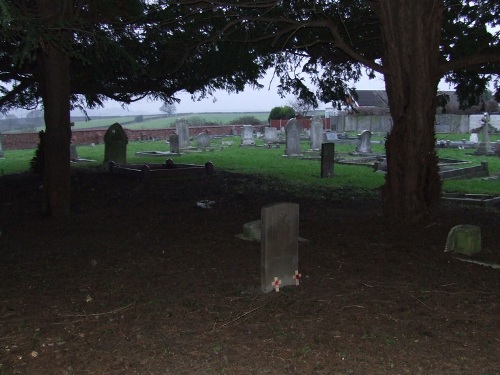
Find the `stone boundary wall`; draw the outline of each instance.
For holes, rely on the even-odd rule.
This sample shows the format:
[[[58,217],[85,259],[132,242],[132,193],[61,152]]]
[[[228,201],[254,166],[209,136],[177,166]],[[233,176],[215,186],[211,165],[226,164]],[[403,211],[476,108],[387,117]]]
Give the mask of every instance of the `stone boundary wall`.
[[[339,116],[331,117],[331,129],[338,132],[352,131],[360,133],[364,130],[369,130],[373,133],[377,133],[384,134],[390,131],[392,127],[392,120],[390,116],[382,116],[378,115],[368,116],[362,116]],[[481,121],[483,114],[473,115],[463,115],[445,114],[435,116],[435,125],[436,133],[449,133],[460,134],[469,133],[482,125]],[[500,115],[490,115],[490,125],[500,132]]]
[[[37,147],[39,140],[38,132],[30,133],[23,132],[21,133],[5,133],[1,134],[2,139],[1,141],[4,150],[26,149],[33,149]],[[103,143],[104,137],[107,129],[98,128],[100,129],[74,130],[72,132],[71,143],[75,145],[86,145]],[[129,141],[147,140],[152,138],[157,139],[162,139],[166,140],[175,132],[175,128],[136,130],[125,129]],[[213,126],[191,127],[189,129],[190,136],[195,136],[202,132],[206,132],[212,136],[217,135],[231,135],[240,134],[243,125],[222,125],[220,126]],[[253,127],[258,130],[260,127]]]

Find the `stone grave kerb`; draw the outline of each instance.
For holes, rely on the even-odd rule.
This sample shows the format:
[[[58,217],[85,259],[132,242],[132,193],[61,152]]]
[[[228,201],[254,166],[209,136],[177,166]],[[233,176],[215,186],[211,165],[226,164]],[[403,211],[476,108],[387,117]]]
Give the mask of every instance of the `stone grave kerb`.
[[[267,292],[274,290],[278,291],[280,287],[293,285],[297,285],[298,259],[299,205],[294,203],[276,203],[263,207],[261,211],[261,287],[262,291]]]

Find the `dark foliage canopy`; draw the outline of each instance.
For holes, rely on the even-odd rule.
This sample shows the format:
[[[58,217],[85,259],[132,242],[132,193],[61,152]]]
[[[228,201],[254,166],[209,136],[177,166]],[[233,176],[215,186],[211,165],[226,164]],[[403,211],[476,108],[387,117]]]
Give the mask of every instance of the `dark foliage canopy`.
[[[107,98],[128,103],[147,97],[171,103],[176,101],[175,94],[184,90],[198,97],[206,96],[216,89],[240,92],[247,83],[259,87],[257,80],[269,66],[270,61],[258,50],[258,46],[245,46],[241,43],[223,42],[218,35],[226,23],[223,9],[217,11],[178,4],[170,1],[112,0],[60,1],[70,8],[71,16],[56,26],[57,30],[46,28],[39,16],[36,1],[0,0],[0,74],[1,88],[0,107],[4,112],[16,107],[35,108],[40,101],[38,56],[46,44],[54,42],[70,56],[71,82],[71,102],[73,107],[77,106],[90,108],[102,105]],[[64,33],[69,33],[70,37],[62,37]]]

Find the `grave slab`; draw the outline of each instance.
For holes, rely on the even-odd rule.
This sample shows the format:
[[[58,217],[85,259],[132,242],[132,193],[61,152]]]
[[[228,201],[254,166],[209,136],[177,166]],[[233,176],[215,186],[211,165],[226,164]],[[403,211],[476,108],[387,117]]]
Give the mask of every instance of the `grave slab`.
[[[298,244],[299,222],[299,205],[294,203],[277,203],[263,207],[261,211],[261,289],[265,292],[269,292],[276,289],[276,277],[280,282],[278,287],[296,285],[296,280],[295,276],[298,269]]]

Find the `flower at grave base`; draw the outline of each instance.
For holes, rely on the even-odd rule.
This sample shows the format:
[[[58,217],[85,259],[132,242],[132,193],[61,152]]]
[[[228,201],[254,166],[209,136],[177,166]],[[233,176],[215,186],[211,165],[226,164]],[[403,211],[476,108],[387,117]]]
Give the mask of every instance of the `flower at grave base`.
[[[293,278],[296,282],[297,287],[298,286],[301,278],[302,278],[301,272],[300,274],[298,271],[299,270],[296,270],[294,276],[293,274]]]
[[[274,281],[271,283],[276,292],[279,292],[279,286],[282,282],[281,281],[278,277],[274,277]]]

